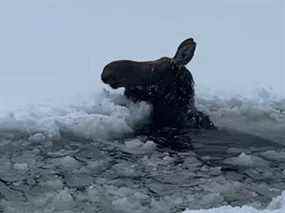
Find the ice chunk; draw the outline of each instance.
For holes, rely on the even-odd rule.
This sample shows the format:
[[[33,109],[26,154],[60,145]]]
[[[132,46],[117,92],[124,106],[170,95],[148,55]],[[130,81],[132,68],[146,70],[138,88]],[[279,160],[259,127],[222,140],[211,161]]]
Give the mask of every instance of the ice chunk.
[[[100,174],[110,166],[110,163],[108,159],[101,159],[103,160],[92,161],[88,161],[88,163],[86,167],[93,175],[98,174]]]
[[[72,209],[72,208],[75,204],[71,195],[70,191],[67,189],[63,189],[54,197],[53,204],[57,211],[58,210],[65,210]]]
[[[61,128],[65,131],[75,135],[81,137],[88,139],[108,139],[116,137],[120,137],[125,134],[132,133],[132,129],[128,126],[124,119],[117,117],[110,117],[110,116],[95,114],[97,115],[84,115],[74,116],[70,120],[69,118],[62,120],[59,124]]]
[[[125,151],[129,153],[136,154],[144,154],[152,152],[156,147],[156,144],[152,141],[146,141],[145,143],[138,139],[135,139],[131,140],[125,141],[125,145],[124,150]]]
[[[271,203],[268,205],[268,209],[275,210],[275,211],[278,210],[282,210],[282,212],[284,211],[285,213],[285,191],[283,191],[281,195],[273,199]]]
[[[237,181],[230,181],[225,178],[221,176],[222,177],[219,177],[207,179],[207,181],[202,187],[207,191],[213,192],[214,193],[218,192],[222,194],[225,193],[231,193],[237,191],[239,191],[240,188],[242,188],[243,184]]]
[[[217,206],[218,204],[223,202],[223,196],[220,195],[220,193],[210,193],[206,195],[201,197],[196,203],[196,205],[197,205],[204,208],[211,208]]]
[[[224,160],[224,163],[227,164],[238,166],[249,167],[268,167],[270,165],[269,162],[262,159],[256,156],[250,155],[244,154],[246,153],[241,153],[238,157],[234,157]]]
[[[112,206],[113,204],[114,209],[127,213],[140,213],[149,212],[149,209],[141,204],[139,200],[132,199],[125,197],[124,197],[116,200],[112,201]]]
[[[156,145],[153,141],[149,140],[145,142],[142,148],[143,150],[147,152],[151,152],[151,151],[155,150],[156,146]]]
[[[124,177],[137,177],[141,175],[141,172],[136,169],[136,166],[137,165],[126,162],[121,162],[119,163],[114,165],[113,168],[118,175]]]
[[[57,166],[59,166],[66,169],[70,170],[71,169],[75,169],[80,167],[81,166],[80,162],[79,162],[75,159],[73,157],[67,156],[66,157],[53,159],[52,162],[53,163]]]
[[[165,156],[161,159],[163,160],[162,163],[163,164],[167,165],[173,163],[175,160],[175,158],[168,155]]]
[[[138,139],[135,139],[127,141],[125,143],[127,149],[131,151],[134,151],[141,148],[143,146],[143,142]]]
[[[62,181],[63,180],[57,179],[51,179],[53,180],[48,180],[44,182],[40,182],[40,185],[44,187],[51,188],[53,190],[55,190],[62,189],[64,185]]]
[[[100,187],[96,187],[90,186],[89,188],[88,186],[87,193],[88,199],[93,202],[99,202],[102,194],[102,189],[97,189]]]
[[[28,164],[26,163],[15,163],[14,166],[15,169],[18,170],[23,170],[24,171],[28,169]]]
[[[75,205],[73,198],[69,189],[63,189],[58,192],[50,192],[42,193],[37,196],[33,197],[30,197],[29,200],[30,201],[32,205],[32,210],[31,208],[29,212],[65,212],[72,209]],[[47,211],[42,211],[44,209]],[[18,205],[18,209],[20,209],[19,207]]]
[[[267,159],[281,162],[285,162],[285,151],[280,151],[280,152],[272,150],[270,150],[265,152],[264,152],[260,154],[263,157]]]
[[[283,192],[281,196],[277,196],[279,197],[273,199],[266,209],[262,210],[263,209],[256,209],[252,207],[248,206],[236,207],[228,206],[224,206],[217,208],[206,209],[196,210],[186,210],[182,213],[284,213],[285,211],[285,192]]]
[[[24,151],[19,155],[14,156],[12,160],[13,161],[16,163],[21,163],[19,164],[25,163],[31,168],[35,166],[37,166],[36,165],[38,161],[36,161],[40,158],[39,154],[40,150],[36,148],[32,150],[26,150]]]
[[[75,187],[81,189],[87,186],[92,184],[93,180],[93,178],[88,174],[69,174],[64,178],[66,183],[69,187]]]
[[[204,172],[210,175],[211,176],[217,176],[221,174],[222,173],[221,171],[221,167],[209,167],[205,165],[204,166],[200,168],[200,171]]]
[[[53,152],[47,152],[47,156],[51,157],[52,158],[67,157],[65,156],[71,155],[79,151],[77,150],[70,150],[60,149],[60,150]]]
[[[30,196],[29,199],[30,203],[34,206],[33,207],[39,208],[40,207],[46,206],[47,204],[51,204],[53,199],[55,198],[56,194],[57,193],[51,192],[47,192],[45,193],[41,193],[37,196]]]
[[[35,135],[30,136],[28,140],[34,143],[41,143],[46,141],[46,136],[44,134],[40,133],[38,133],[34,134]]]

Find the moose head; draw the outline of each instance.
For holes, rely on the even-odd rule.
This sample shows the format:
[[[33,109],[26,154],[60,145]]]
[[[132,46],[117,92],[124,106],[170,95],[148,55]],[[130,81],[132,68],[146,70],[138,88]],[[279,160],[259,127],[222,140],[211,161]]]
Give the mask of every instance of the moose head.
[[[190,62],[194,55],[196,44],[192,37],[182,42],[179,46],[173,58],[163,57],[157,60],[140,62],[128,60],[122,60],[111,62],[105,66],[101,76],[103,82],[109,85],[114,89],[124,87],[126,97],[134,101],[147,101],[153,105],[153,120],[162,125],[173,123],[177,123],[178,120],[183,120],[186,116],[184,114],[188,112],[189,108],[194,108],[194,82],[191,74],[185,66]]]
[[[177,71],[181,70],[184,66],[190,62],[194,55],[196,44],[193,38],[189,38],[180,44],[174,57],[172,58],[167,57],[163,57],[157,60],[151,61],[137,62],[139,61],[123,60],[115,61],[110,63],[105,66],[102,73],[101,78],[103,82],[109,85],[114,89],[122,87],[127,88],[131,87],[144,86],[148,85],[155,84],[159,81],[166,76],[173,75],[169,72]]]

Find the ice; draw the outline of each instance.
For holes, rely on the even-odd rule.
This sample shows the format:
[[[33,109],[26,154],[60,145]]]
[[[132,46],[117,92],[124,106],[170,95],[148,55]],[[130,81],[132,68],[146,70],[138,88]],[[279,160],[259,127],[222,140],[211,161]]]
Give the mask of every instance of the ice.
[[[269,204],[267,208],[271,210],[274,210],[285,209],[285,193],[284,191],[281,195],[273,199],[271,203]]]
[[[67,156],[66,157],[55,159],[53,161],[54,164],[59,166],[68,170],[71,169],[75,169],[80,167],[81,166],[80,162],[79,162],[75,159],[73,157]]]
[[[259,155],[262,156],[264,158],[280,162],[285,162],[285,151],[278,151],[271,150],[264,152]]]
[[[133,139],[135,140],[130,140],[125,142],[126,150],[131,151],[129,152],[134,152],[138,149],[139,149],[143,146],[143,142],[138,139]]]
[[[60,150],[52,152],[48,152],[46,153],[48,157],[54,158],[58,158],[67,156],[75,153],[79,151],[77,150],[70,150],[60,149]]]
[[[72,209],[74,205],[73,199],[68,189],[63,189],[54,197],[53,202],[53,206],[54,206],[56,210],[62,211],[65,210]]]
[[[153,151],[156,147],[156,144],[152,141],[149,140],[145,142],[143,146],[143,148],[145,151],[149,151],[149,152]]]
[[[149,202],[149,196],[145,194],[132,189],[127,187],[123,187],[105,186],[100,187],[96,186],[89,188],[87,194],[88,192],[88,199],[94,203],[103,202],[103,206],[105,207],[105,211],[108,212],[108,210],[111,212],[116,212],[116,211],[129,213],[134,212],[140,213],[147,212],[149,211],[149,207],[147,205],[143,206]],[[112,196],[112,199],[109,200],[106,196]]]
[[[67,174],[65,178],[64,177],[67,186],[71,188],[75,188],[82,189],[92,184],[93,182],[93,178],[87,174],[81,173],[83,174]]]
[[[197,104],[200,109],[208,113],[218,126],[226,128],[230,128],[242,131],[250,134],[254,134],[281,143],[285,144],[285,137],[284,133],[285,129],[285,101],[284,97],[277,96],[263,88],[254,93],[246,96],[237,94],[224,95],[221,93],[217,95],[209,90],[205,91],[201,89],[197,91],[198,96]]]
[[[149,141],[144,142],[139,139],[132,139],[134,140],[129,140],[125,141],[125,146],[124,151],[134,154],[146,154],[151,152],[156,148],[156,144],[152,141],[148,140]]]
[[[250,155],[244,154],[246,153],[242,153],[237,157],[229,158],[225,160],[224,161],[225,164],[237,165],[247,167],[267,167],[269,166],[269,162],[262,159],[256,156]]]
[[[30,199],[32,206],[24,206],[27,208],[32,212],[39,212],[43,211],[40,209],[44,209],[45,212],[63,212],[69,210],[70,210],[75,206],[74,201],[69,190],[67,189],[63,189],[57,192],[52,192],[44,193],[39,196]],[[17,211],[21,213],[21,210]]]
[[[124,197],[116,200],[112,201],[112,206],[113,204],[114,208],[120,211],[128,213],[140,213],[147,212],[148,208],[147,207],[143,207],[139,201],[130,200],[126,197]]]
[[[31,213],[42,212],[69,212],[118,212],[122,213],[137,212],[163,213],[168,212],[182,212],[188,208],[188,212],[195,213],[221,212],[278,213],[284,211],[284,194],[266,207],[272,198],[279,195],[285,190],[284,175],[285,167],[284,150],[270,147],[263,150],[231,147],[226,148],[225,156],[214,158],[209,151],[206,155],[199,154],[195,150],[180,152],[160,147],[146,137],[135,137],[132,133],[148,121],[150,106],[145,103],[132,104],[120,94],[111,94],[103,93],[98,96],[91,96],[84,102],[76,102],[63,105],[54,105],[50,104],[30,106],[10,112],[0,111],[0,207],[0,212],[27,212]],[[206,97],[201,95],[198,100],[198,107],[212,116],[220,128],[231,128],[241,130],[275,140],[282,144],[284,139],[285,101],[275,99],[262,92],[261,98],[255,99],[240,97],[223,98],[219,96]]]
[[[28,140],[31,142],[38,143],[42,143],[46,141],[46,136],[44,134],[40,133],[35,133],[35,134],[29,137]]]
[[[123,118],[117,117],[112,117],[104,115],[90,115],[75,115],[71,117],[64,119],[60,120],[58,124],[63,131],[86,139],[109,139],[119,137],[125,134],[129,134],[133,132],[133,131]]]
[[[213,192],[224,193],[231,193],[237,191],[241,188],[243,184],[237,181],[229,181],[222,177],[223,178],[220,177],[216,178],[210,178],[208,179],[203,187],[205,190],[215,193]]]
[[[107,169],[110,163],[107,159],[103,159],[105,160],[89,161],[88,162],[87,167],[92,173],[93,174],[101,173],[101,172],[105,170],[106,167]]]
[[[147,123],[151,108],[152,107],[143,102],[135,104],[129,102],[120,94],[111,94],[107,92],[102,92],[91,96],[83,97],[79,100],[67,102],[63,104],[46,104],[27,106],[13,110],[2,110],[0,113],[0,131],[8,131],[21,132],[30,134],[30,140],[36,142],[42,142],[51,138],[60,138],[61,134],[66,131],[76,136],[93,139],[112,139],[112,137],[120,137],[133,132],[134,129]],[[266,102],[264,99],[264,91],[252,97],[233,96],[227,97],[213,95],[209,95],[210,92],[203,94],[198,90],[197,95],[198,98],[197,103],[199,109],[209,113],[211,117],[220,127],[233,128],[274,140],[280,143],[285,142],[285,137],[283,133],[285,130],[285,101],[284,99],[266,95]]]
[[[223,203],[224,198],[218,193],[210,193],[206,195],[201,198],[198,203],[194,204],[197,205],[196,207],[196,209],[198,205],[199,206],[206,208],[211,208],[215,207],[218,203]]]
[[[28,168],[28,164],[26,163],[16,163],[15,165],[14,163],[14,168],[17,170],[27,170]]]
[[[282,195],[275,198],[272,201],[268,206],[267,208],[262,210],[260,209],[256,209],[252,207],[248,206],[236,207],[227,206],[223,206],[218,208],[207,209],[203,210],[187,210],[182,212],[185,213],[283,213],[285,210],[285,192],[283,192]]]
[[[125,161],[126,162],[122,162],[114,165],[113,168],[115,170],[116,174],[120,176],[121,177],[130,177],[135,178],[133,177],[138,177],[142,174],[136,170],[136,165]]]
[[[41,186],[44,187],[51,188],[53,190],[58,190],[63,188],[64,186],[63,182],[61,181],[63,180],[53,178],[52,180],[48,180],[40,183]]]

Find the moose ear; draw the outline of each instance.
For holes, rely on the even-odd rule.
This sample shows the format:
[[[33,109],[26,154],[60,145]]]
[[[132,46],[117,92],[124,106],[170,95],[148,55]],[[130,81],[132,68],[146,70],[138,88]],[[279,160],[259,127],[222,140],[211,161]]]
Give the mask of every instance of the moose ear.
[[[175,55],[173,59],[173,60],[176,64],[180,66],[184,66],[189,63],[192,58],[193,58],[196,46],[196,44],[192,37],[188,39],[184,40],[179,46]]]

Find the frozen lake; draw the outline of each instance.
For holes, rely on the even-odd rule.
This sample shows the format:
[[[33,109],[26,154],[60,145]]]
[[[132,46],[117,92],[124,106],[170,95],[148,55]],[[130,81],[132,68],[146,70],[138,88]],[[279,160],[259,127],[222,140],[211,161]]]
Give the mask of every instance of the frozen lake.
[[[284,100],[266,96],[266,104],[263,96],[252,99],[241,98],[237,99],[225,99],[201,95],[198,104],[214,118],[220,130],[198,131],[190,132],[194,149],[180,152],[158,146],[144,136],[133,136],[133,130],[138,125],[143,125],[149,112],[149,105],[142,103],[134,105],[119,94],[104,93],[92,97],[89,101],[60,106],[44,105],[32,106],[8,112],[2,112],[0,122],[0,144],[1,148],[0,177],[1,207],[4,212],[140,212],[181,212],[187,209],[205,209],[224,206],[252,206],[258,209],[264,209],[274,197],[279,196],[285,188],[285,162],[284,133],[285,127]]]

